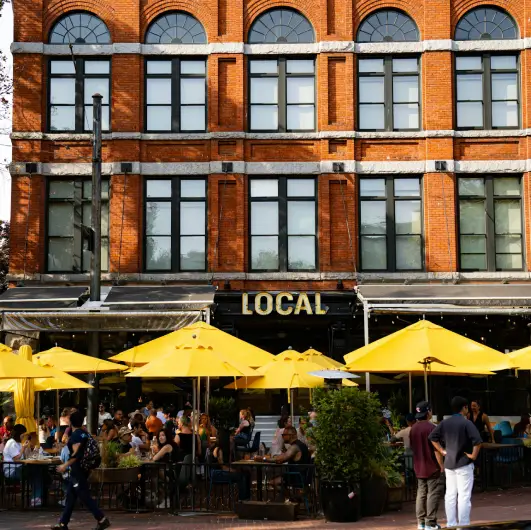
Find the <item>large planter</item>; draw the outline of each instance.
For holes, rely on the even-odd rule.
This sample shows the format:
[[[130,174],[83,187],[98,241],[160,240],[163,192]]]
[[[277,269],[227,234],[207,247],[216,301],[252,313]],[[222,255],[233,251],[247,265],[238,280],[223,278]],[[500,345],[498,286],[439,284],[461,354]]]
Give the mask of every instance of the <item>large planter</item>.
[[[125,484],[139,482],[140,467],[134,467],[132,468],[97,468],[92,471],[89,477],[89,482],[94,483],[114,483],[112,484],[120,483]]]
[[[402,505],[405,496],[405,492],[404,485],[401,485],[396,487],[388,487],[387,493],[387,497],[386,510],[395,511],[402,509]]]
[[[361,496],[362,516],[380,516],[384,511],[387,499],[387,492],[388,488],[385,479],[380,477],[371,477],[373,478],[363,480],[361,484]]]
[[[361,519],[362,515],[360,505],[360,491],[358,486],[352,486],[345,482],[337,481],[326,482],[322,480],[320,489],[321,495],[321,499],[324,515],[327,521],[332,522],[355,522]]]

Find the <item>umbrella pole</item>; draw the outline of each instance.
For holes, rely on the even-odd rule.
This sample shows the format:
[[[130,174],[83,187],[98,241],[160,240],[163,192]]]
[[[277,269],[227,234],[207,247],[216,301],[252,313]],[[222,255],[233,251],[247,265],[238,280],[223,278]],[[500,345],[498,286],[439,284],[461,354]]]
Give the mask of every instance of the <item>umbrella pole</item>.
[[[365,345],[369,345],[369,318],[368,305],[366,301],[363,302],[364,316],[364,339]],[[370,373],[367,371],[365,375],[366,379],[366,391],[370,393]]]
[[[411,412],[413,411],[413,407],[412,388],[412,376],[411,372],[408,373],[409,383],[409,411]]]
[[[35,392],[36,396],[35,402],[36,404],[36,408],[35,417],[37,418],[37,422],[39,421],[40,417],[40,392]]]
[[[428,380],[427,369],[427,365],[425,362],[424,367],[424,382],[425,396],[425,400],[428,401]]]
[[[207,414],[209,413],[209,409],[210,389],[210,377],[207,377],[206,380],[205,402],[205,413]]]
[[[56,390],[56,408],[57,424],[57,428],[59,428],[60,422],[60,401],[59,390]]]
[[[290,405],[291,421],[293,427],[294,425],[294,408],[293,397],[294,399],[293,389],[291,389],[289,390],[290,394]]]

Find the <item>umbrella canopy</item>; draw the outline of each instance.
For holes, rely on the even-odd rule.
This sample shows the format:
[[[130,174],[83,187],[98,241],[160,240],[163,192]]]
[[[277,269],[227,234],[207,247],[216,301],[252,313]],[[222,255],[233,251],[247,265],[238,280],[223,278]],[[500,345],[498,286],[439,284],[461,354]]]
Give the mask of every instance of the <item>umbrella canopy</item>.
[[[34,391],[47,391],[58,390],[81,389],[85,389],[92,388],[92,385],[50,366],[43,366],[49,377],[47,378],[40,378],[34,379]],[[0,380],[0,392],[15,392],[15,388],[18,380]]]
[[[302,356],[306,357],[310,361],[321,366],[322,368],[327,369],[339,369],[344,368],[343,364],[335,360],[312,348],[302,352]]]
[[[510,359],[500,352],[425,320],[420,321],[346,355],[346,370],[353,372],[422,372],[427,366],[433,374],[491,374],[493,370],[503,370],[511,367]]]
[[[522,349],[516,350],[507,354],[511,361],[512,367],[516,369],[527,370],[527,369],[531,370],[531,345]]]
[[[121,365],[101,359],[78,353],[59,347],[55,347],[48,350],[33,355],[33,362],[42,366],[46,365],[58,368],[69,373],[97,373],[114,372],[126,370],[126,366]]]
[[[290,348],[286,350],[285,350],[274,357],[275,362],[276,361],[289,360],[306,360],[301,353],[297,351]]]
[[[217,351],[223,352],[224,358],[251,367],[259,367],[275,359],[273,355],[240,339],[204,322],[197,322],[193,324],[146,343],[125,351],[111,358],[111,360],[125,363],[136,366],[147,364],[160,357],[160,352],[166,350],[170,347],[187,343],[194,335],[199,339],[212,346]]]
[[[34,384],[33,379],[18,379],[15,385],[14,394],[14,402],[16,417],[16,423],[24,425],[28,432],[36,432],[36,422],[34,416],[35,399]],[[25,345],[20,347],[19,352],[19,357],[31,363],[32,357],[32,350],[30,346]]]
[[[182,344],[172,346],[168,343],[165,348],[158,350],[158,358],[126,375],[126,377],[163,378],[188,377],[231,377],[252,376],[256,375],[256,371],[228,357],[225,350],[211,344],[202,337],[192,335],[188,341]]]
[[[303,359],[293,359],[288,358],[274,361],[256,370],[256,372],[259,376],[247,379],[242,378],[224,388],[239,389],[245,388],[250,389],[284,389],[311,388],[322,387],[325,381],[321,378],[309,375],[308,372],[322,370],[321,366]]]
[[[48,378],[50,376],[43,367],[38,366],[16,354],[7,351],[3,352],[0,352],[0,379],[16,379],[27,378],[31,379],[40,378]]]
[[[1,343],[0,344],[0,353],[11,353],[12,351],[13,350],[9,347]]]

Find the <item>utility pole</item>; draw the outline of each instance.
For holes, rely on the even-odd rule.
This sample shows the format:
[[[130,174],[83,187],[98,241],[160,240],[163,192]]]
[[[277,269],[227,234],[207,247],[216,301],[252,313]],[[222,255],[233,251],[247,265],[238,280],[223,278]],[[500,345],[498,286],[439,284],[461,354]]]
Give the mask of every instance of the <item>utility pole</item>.
[[[101,297],[101,190],[102,186],[101,182],[102,164],[101,156],[102,148],[102,96],[98,94],[93,94],[93,149],[92,172],[92,214],[91,218],[92,240],[92,250],[90,280],[90,301],[100,301]],[[99,385],[97,377],[94,373],[89,376],[89,382],[94,388],[87,390],[87,428],[90,433],[96,433],[98,426]],[[94,357],[99,357],[100,346],[99,341],[99,331],[90,331],[89,336],[89,342],[88,346],[89,354]]]

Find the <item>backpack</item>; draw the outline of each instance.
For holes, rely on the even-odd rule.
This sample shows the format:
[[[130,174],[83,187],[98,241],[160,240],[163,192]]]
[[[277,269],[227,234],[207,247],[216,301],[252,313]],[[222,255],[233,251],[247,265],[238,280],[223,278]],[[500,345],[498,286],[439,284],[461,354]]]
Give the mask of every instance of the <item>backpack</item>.
[[[84,454],[81,460],[80,464],[82,469],[86,471],[90,471],[98,467],[101,463],[101,458],[98,444],[94,438],[90,435],[88,435],[88,439],[85,447]]]

